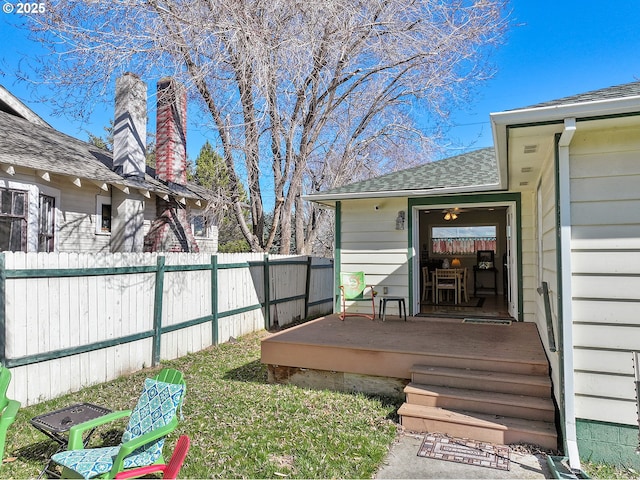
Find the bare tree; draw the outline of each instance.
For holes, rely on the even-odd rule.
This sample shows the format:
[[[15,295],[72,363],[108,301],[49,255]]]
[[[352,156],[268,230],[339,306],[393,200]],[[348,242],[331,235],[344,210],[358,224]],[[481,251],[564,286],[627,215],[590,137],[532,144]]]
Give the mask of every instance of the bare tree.
[[[427,160],[437,144],[437,135],[424,124],[435,125],[447,115],[447,107],[467,94],[474,83],[490,76],[486,61],[489,49],[499,42],[507,25],[503,0],[117,0],[112,2],[60,0],[48,4],[46,15],[35,18],[31,28],[36,39],[51,48],[52,54],[39,66],[38,75],[55,85],[60,107],[81,113],[94,99],[107,99],[115,77],[128,70],[150,79],[172,74],[185,84],[210,117],[213,132],[231,177],[233,208],[241,228],[253,251],[269,251],[279,230],[282,253],[289,253],[293,237],[297,253],[308,252],[326,213],[300,201],[303,194],[332,187]],[[275,195],[273,221],[265,231],[264,190]],[[251,214],[249,223],[243,214],[239,187],[241,181],[247,183]]]

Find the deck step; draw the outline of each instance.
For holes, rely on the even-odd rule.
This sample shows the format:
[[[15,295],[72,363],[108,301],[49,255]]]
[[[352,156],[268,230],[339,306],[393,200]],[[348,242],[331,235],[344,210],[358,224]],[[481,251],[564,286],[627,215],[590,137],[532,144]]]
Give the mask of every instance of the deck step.
[[[401,418],[401,423],[406,430],[419,432],[441,433],[460,438],[466,438],[493,443],[503,444],[528,443],[538,445],[547,449],[557,449],[557,436],[554,423],[462,411],[457,411],[441,408],[404,403],[397,412]]]
[[[548,398],[473,390],[441,386],[423,385],[412,382],[405,387],[406,402],[415,405],[428,406],[490,414],[551,422],[555,421],[555,407],[552,400]]]
[[[479,390],[511,394],[533,396],[547,398],[551,398],[551,379],[545,375],[533,375],[465,369],[423,365],[414,365],[411,369],[411,382],[427,385],[443,386],[473,390]]]

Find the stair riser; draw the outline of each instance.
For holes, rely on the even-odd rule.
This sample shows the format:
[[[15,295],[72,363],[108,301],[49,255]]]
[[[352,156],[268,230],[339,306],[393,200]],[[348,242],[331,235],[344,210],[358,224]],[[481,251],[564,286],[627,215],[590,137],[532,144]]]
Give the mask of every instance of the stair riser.
[[[447,356],[432,356],[425,353],[415,364],[424,365],[429,365],[438,367],[442,367],[489,371],[507,373],[530,375],[548,376],[549,372],[548,365],[517,362],[511,362],[503,360],[497,361],[489,359],[477,358],[451,357]]]
[[[487,402],[461,398],[454,398],[441,395],[437,396],[413,393],[407,393],[406,398],[406,402],[410,404],[459,410],[490,414],[534,420],[553,422],[555,418],[555,411],[547,409],[538,409],[519,405],[501,404]]]
[[[550,386],[534,385],[529,384],[497,381],[485,378],[461,377],[453,377],[413,372],[412,375],[412,382],[421,384],[452,387],[457,388],[523,395],[550,398],[551,394],[551,390]]]
[[[436,433],[442,433],[459,438],[470,438],[479,441],[500,444],[525,443],[538,445],[543,448],[550,449],[557,449],[557,438],[553,435],[535,434],[537,433],[512,430],[497,430],[480,427],[440,421],[430,419],[407,416],[401,416],[401,423],[404,428],[410,431]]]

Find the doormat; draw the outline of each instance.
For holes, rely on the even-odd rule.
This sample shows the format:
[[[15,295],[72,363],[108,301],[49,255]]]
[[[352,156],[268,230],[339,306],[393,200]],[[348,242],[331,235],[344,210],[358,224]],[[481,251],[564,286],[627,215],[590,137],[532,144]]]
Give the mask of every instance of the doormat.
[[[511,325],[512,321],[507,319],[477,318],[464,318],[463,323],[483,324],[500,325]]]
[[[456,303],[449,301],[440,301],[437,305],[432,301],[422,302],[422,304],[427,305],[431,305],[438,308],[443,307],[448,307],[471,308],[478,308],[483,306],[486,297],[477,297],[475,298],[470,298],[468,302],[464,302]]]
[[[501,445],[497,445],[470,440],[426,434],[418,452],[418,456],[478,466],[509,471],[509,447]]]

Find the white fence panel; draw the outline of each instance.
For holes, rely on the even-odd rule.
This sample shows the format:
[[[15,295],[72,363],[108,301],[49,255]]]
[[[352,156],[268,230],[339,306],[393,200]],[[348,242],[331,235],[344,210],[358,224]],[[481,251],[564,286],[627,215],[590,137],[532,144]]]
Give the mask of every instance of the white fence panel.
[[[312,264],[326,267],[308,271],[308,257],[254,254],[154,254],[18,253],[6,252],[2,255],[4,262],[4,307],[0,324],[0,360],[12,369],[13,377],[8,395],[28,405],[109,380],[151,365],[160,360],[179,357],[273,325],[283,326],[303,318],[332,312],[333,270],[331,260],[313,259]],[[264,304],[270,305],[268,318],[264,314]],[[265,284],[265,271],[269,272],[268,285]],[[162,280],[162,289],[159,295],[158,279]],[[212,277],[217,278],[217,286],[212,285]],[[160,315],[160,325],[156,320],[156,310]],[[314,305],[306,307],[305,299]]]
[[[312,275],[310,279],[309,294],[309,303],[313,304],[309,308],[307,315],[310,318],[318,317],[327,313],[333,311],[334,281],[334,276],[333,263],[330,259],[322,258],[313,258],[312,266],[321,268],[312,268]]]

